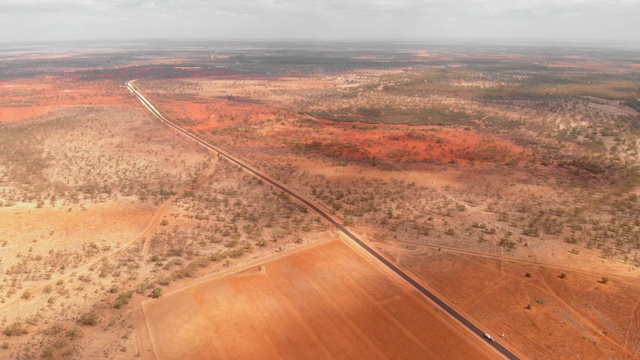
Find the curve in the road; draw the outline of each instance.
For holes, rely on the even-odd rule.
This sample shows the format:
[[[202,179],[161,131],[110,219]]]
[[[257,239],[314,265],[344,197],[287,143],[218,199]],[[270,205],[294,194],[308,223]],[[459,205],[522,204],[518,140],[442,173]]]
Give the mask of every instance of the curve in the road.
[[[360,239],[337,221],[328,213],[315,203],[267,176],[249,166],[243,162],[231,156],[222,150],[204,141],[176,125],[168,120],[131,84],[137,80],[132,80],[126,83],[128,89],[134,94],[153,115],[163,122],[206,148],[217,152],[228,160],[240,166],[251,173],[293,197],[324,218],[366,251],[411,285],[422,294],[432,301],[449,314],[474,333],[484,339],[485,332],[462,315],[394,264],[380,254]],[[486,342],[504,356],[511,360],[519,359],[516,355],[497,342]]]

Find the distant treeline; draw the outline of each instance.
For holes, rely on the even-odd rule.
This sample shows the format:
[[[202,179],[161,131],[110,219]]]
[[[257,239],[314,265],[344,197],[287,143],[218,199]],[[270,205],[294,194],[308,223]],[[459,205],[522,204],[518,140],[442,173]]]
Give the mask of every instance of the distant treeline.
[[[442,107],[414,108],[406,108],[385,107],[381,108],[363,107],[350,108],[309,112],[309,115],[319,118],[336,121],[351,122],[355,122],[359,121],[369,123],[403,124],[414,125],[438,125],[442,126],[463,125],[473,125],[472,116],[462,111],[455,111]]]
[[[631,98],[627,98],[624,102],[626,105],[634,109],[639,112],[640,112],[640,101],[638,101],[638,99],[629,97]]]

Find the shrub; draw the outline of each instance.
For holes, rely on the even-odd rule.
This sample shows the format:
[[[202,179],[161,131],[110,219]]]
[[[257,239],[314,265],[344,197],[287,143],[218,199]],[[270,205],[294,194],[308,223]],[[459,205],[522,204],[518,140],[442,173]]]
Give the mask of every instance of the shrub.
[[[602,277],[602,283],[605,284],[610,280],[606,277]]]
[[[229,255],[229,256],[233,258],[237,258],[243,255],[244,253],[244,248],[240,247],[240,248],[235,249],[230,252]]]
[[[74,339],[80,336],[80,332],[79,328],[74,326],[74,327],[68,330],[66,334],[66,335],[72,339]]]
[[[156,287],[151,293],[151,297],[153,298],[157,298],[161,297],[163,293],[163,289]]]
[[[4,328],[3,334],[6,336],[17,336],[21,335],[28,334],[28,330],[24,327],[22,323],[18,322],[16,322]]]
[[[140,294],[142,294],[146,291],[149,286],[149,284],[145,283],[140,283],[136,292]]]
[[[197,269],[197,263],[193,262],[188,265],[182,268],[175,271],[172,275],[173,279],[178,279],[188,277],[192,277],[194,276]]]
[[[42,356],[42,358],[47,359],[54,359],[54,352],[52,348],[48,347],[44,349]]]
[[[84,314],[80,316],[78,322],[83,325],[95,326],[98,322],[98,318],[96,314],[92,312],[90,312]]]
[[[62,325],[60,324],[55,324],[50,327],[44,330],[43,333],[46,335],[55,335],[60,333],[63,332],[64,329]]]
[[[128,291],[120,294],[116,300],[113,307],[119,309],[128,304],[130,298],[133,296],[134,292],[132,291]]]
[[[567,277],[566,273],[561,273],[560,278],[562,279],[566,279]]]

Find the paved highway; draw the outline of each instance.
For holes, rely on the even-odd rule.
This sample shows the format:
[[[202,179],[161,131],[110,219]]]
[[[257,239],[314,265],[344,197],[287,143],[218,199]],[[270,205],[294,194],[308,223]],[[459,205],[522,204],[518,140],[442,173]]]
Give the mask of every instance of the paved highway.
[[[428,298],[478,336],[490,346],[494,348],[500,353],[510,360],[516,360],[519,358],[496,341],[494,342],[490,341],[484,337],[485,332],[443,301],[398,267],[380,254],[352,233],[318,205],[301,195],[258,171],[241,161],[231,156],[222,150],[202,140],[174,124],[165,118],[132,84],[137,80],[130,80],[126,85],[128,89],[132,92],[153,115],[166,124],[208,149],[215,151],[221,156],[236,164],[298,200],[324,218],[357,244],[410,284],[417,290]]]

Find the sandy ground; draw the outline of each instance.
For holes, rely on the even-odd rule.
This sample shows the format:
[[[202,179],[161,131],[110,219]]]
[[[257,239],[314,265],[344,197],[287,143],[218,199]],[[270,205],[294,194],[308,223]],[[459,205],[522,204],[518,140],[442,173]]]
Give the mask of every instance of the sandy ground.
[[[114,245],[125,242],[136,234],[145,226],[155,209],[152,205],[135,203],[133,199],[129,201],[111,201],[103,203],[88,205],[85,210],[75,209],[71,210],[67,207],[44,207],[39,209],[31,204],[6,208],[0,208],[0,238],[7,241],[4,251],[46,253],[53,249],[64,248],[68,250],[79,247],[87,242],[87,238],[93,238],[97,245]],[[29,250],[30,245],[35,249]]]
[[[257,358],[282,359],[316,358],[357,359],[473,358],[478,359],[495,357],[491,352],[459,328],[454,328],[436,312],[433,306],[408,293],[340,241],[332,241],[265,264],[251,271],[212,281],[144,304],[148,323],[158,359],[209,359],[214,358],[247,359]]]
[[[543,359],[572,358],[578,353],[582,359],[633,359],[640,355],[638,322],[640,297],[640,283],[636,277],[610,277],[606,284],[602,283],[602,277],[598,273],[574,268],[547,266],[526,261],[510,260],[453,250],[410,244],[377,244],[384,254],[390,255],[402,266],[445,297],[451,300],[452,305],[476,319],[481,324],[505,335],[504,342],[520,350],[529,357]],[[563,272],[567,275],[566,279],[559,278]]]

